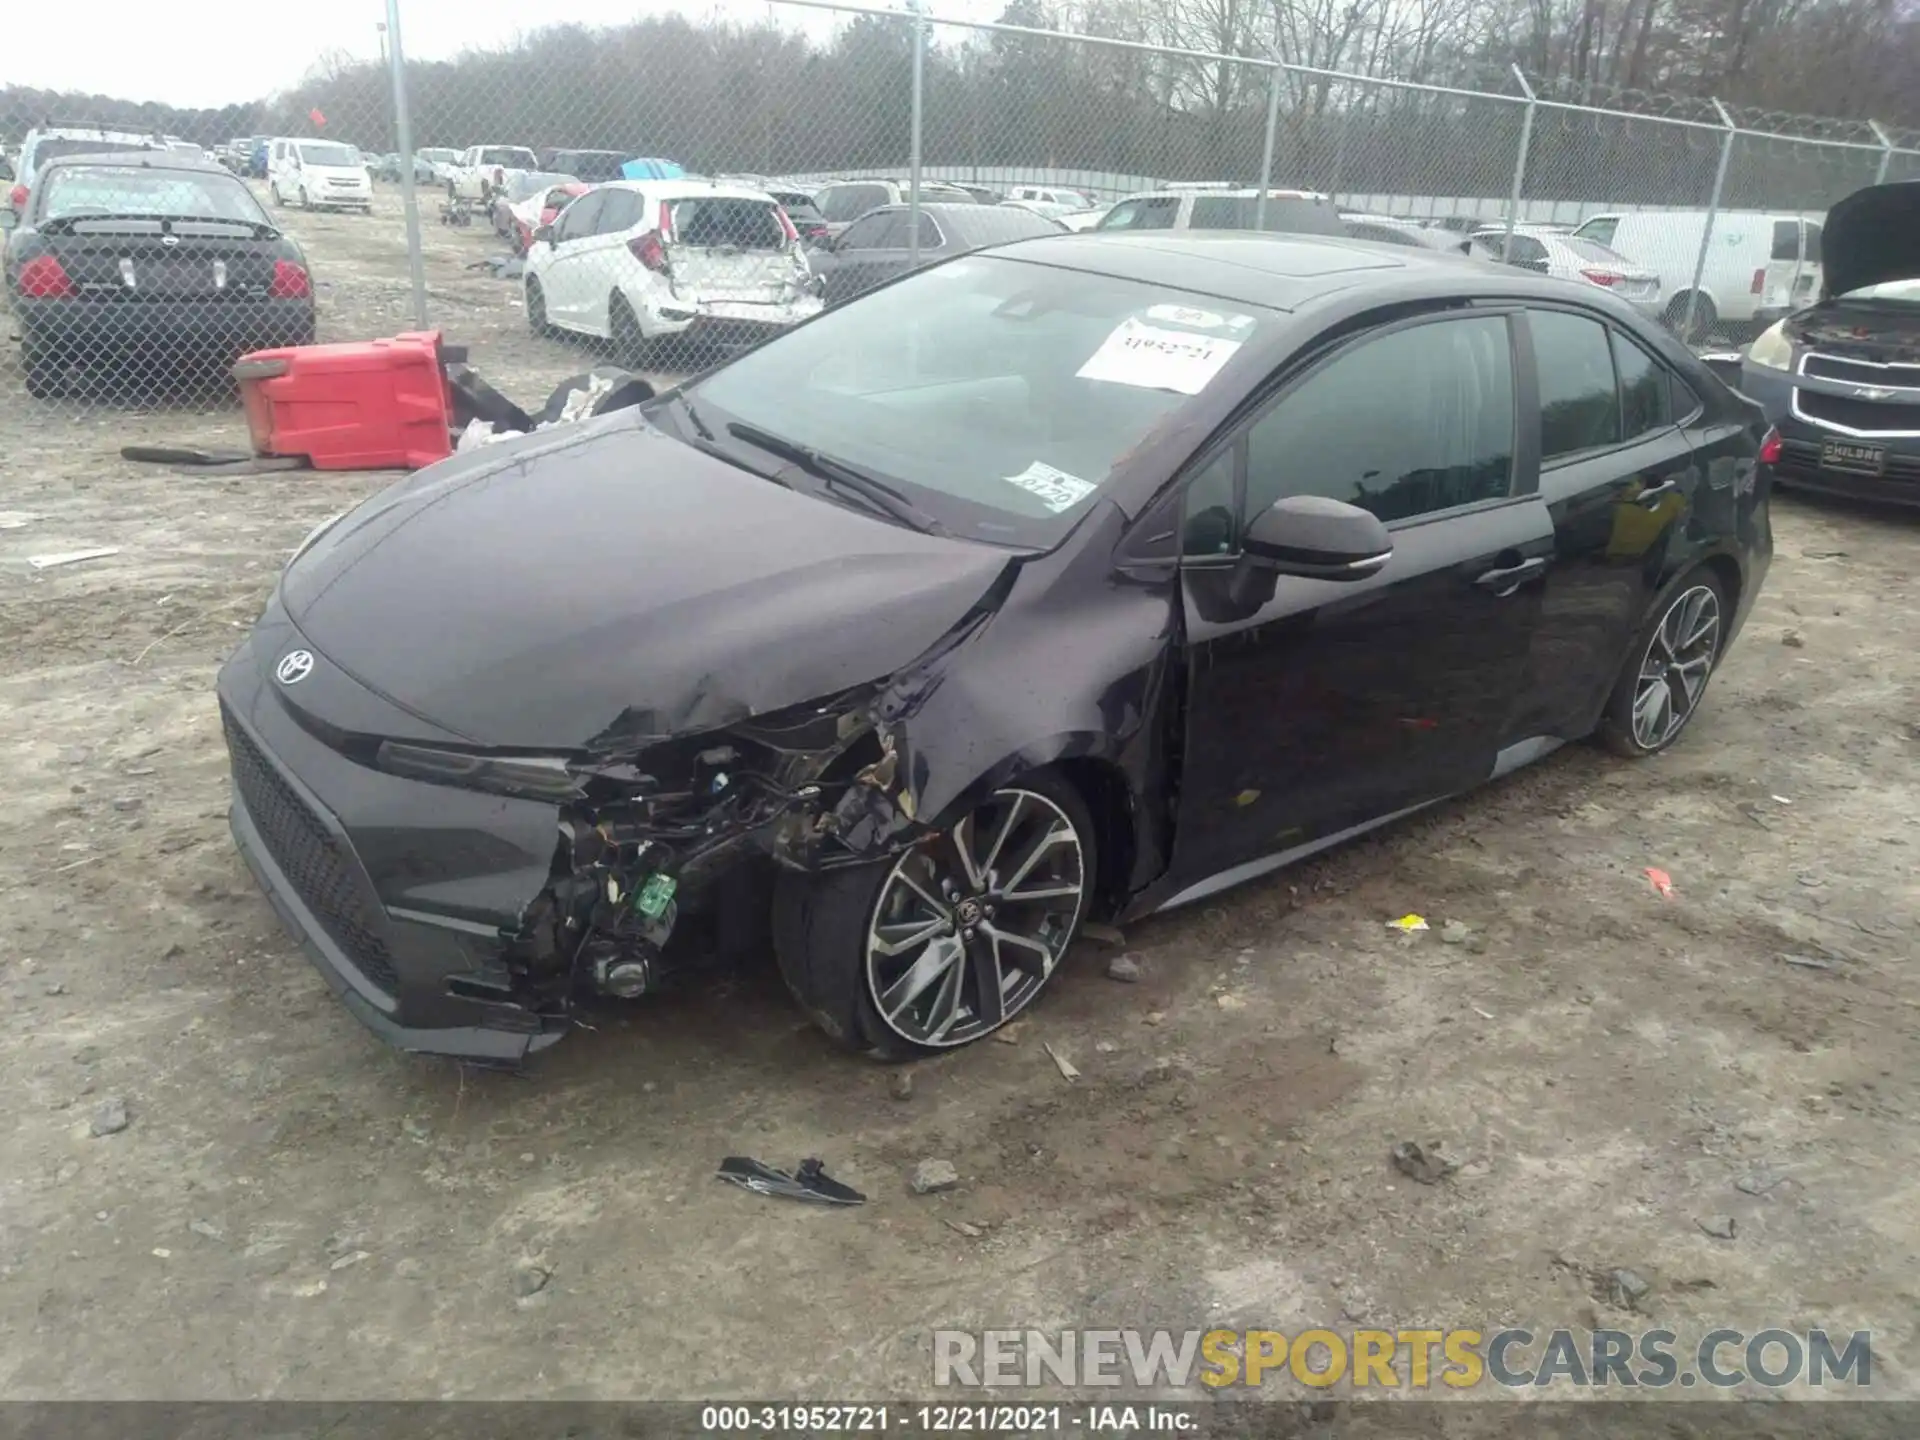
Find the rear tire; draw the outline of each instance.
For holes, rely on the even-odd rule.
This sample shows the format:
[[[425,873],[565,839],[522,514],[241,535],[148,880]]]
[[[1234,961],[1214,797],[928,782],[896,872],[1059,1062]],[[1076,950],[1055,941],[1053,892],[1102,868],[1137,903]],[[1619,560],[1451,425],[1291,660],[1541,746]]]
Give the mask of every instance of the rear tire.
[[[1687,328],[1688,293],[1677,295],[1669,304],[1663,316],[1664,323],[1684,343],[1689,345],[1703,343],[1710,338],[1718,321],[1717,309],[1710,297],[1692,291],[1695,295],[1692,326]]]
[[[1665,749],[1677,740],[1697,711],[1724,647],[1731,612],[1724,584],[1707,569],[1689,571],[1660,601],[1634,641],[1595,735],[1606,748],[1626,758],[1641,759]]]
[[[1078,793],[1059,776],[1043,770],[998,790],[947,831],[901,854],[869,865],[814,874],[783,872],[777,880],[774,909],[775,954],[783,977],[802,1009],[839,1045],[886,1061],[973,1044],[1027,1011],[1057,972],[1087,914],[1098,870],[1092,821]],[[883,1014],[878,997],[889,999],[890,1011]]]
[[[609,330],[615,357],[621,364],[641,368],[648,368],[657,356],[658,344],[644,335],[631,307],[623,295],[616,292],[609,298]]]
[[[37,399],[56,399],[64,392],[63,369],[56,354],[29,333],[23,333],[21,340],[20,360],[25,388],[30,396]]]

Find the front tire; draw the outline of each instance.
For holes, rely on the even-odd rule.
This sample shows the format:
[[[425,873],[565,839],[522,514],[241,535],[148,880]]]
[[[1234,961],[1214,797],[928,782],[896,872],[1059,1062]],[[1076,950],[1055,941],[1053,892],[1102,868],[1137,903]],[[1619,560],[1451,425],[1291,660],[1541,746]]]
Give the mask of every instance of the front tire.
[[[1672,745],[1696,713],[1724,644],[1731,612],[1724,586],[1712,573],[1700,569],[1687,575],[1656,611],[1636,637],[1628,663],[1607,704],[1596,735],[1609,750],[1628,758],[1645,758]]]
[[[529,276],[525,283],[524,300],[530,332],[537,337],[550,337],[553,333],[553,328],[547,317],[546,305],[543,288],[538,278]]]
[[[284,201],[276,183],[270,183],[269,189],[271,202],[274,206],[279,207],[284,205]]]
[[[818,874],[782,874],[775,897],[775,950],[784,979],[804,1010],[837,1043],[882,1059],[901,1059],[969,1044],[998,1030],[1028,1008],[1049,983],[1084,921],[1097,872],[1094,832],[1085,804],[1070,784],[1043,771],[994,792],[949,829],[884,862]]]

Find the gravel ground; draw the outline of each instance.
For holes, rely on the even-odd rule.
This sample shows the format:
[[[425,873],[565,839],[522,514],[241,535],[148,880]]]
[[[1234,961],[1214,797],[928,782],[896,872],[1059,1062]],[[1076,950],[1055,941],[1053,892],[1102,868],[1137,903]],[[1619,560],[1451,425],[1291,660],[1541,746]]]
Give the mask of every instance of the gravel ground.
[[[1139,981],[1106,978],[1115,948],[1085,943],[1014,1037],[918,1065],[906,1100],[883,1070],[838,1055],[792,1011],[767,965],[617,1010],[516,1078],[394,1056],[359,1028],[285,939],[231,847],[212,677],[308,527],[386,482],[375,475],[178,476],[116,457],[129,441],[245,441],[235,411],[36,404],[0,372],[0,507],[29,523],[0,531],[0,1091],[0,1397],[608,1397],[928,1393],[933,1325],[1468,1325],[1873,1328],[1876,1392],[1916,1397],[1920,887],[1920,635],[1914,518],[1779,499],[1770,585],[1683,743],[1640,766],[1577,745],[1477,795],[1125,937]],[[430,300],[446,331],[511,395],[536,402],[584,356],[527,335],[514,286],[462,268],[494,249],[486,234],[428,225]],[[396,209],[369,218],[290,216],[321,281],[324,339],[405,329],[408,292]],[[873,1197],[862,1210],[819,1212],[716,1186],[711,1167],[727,1153],[788,1165],[809,1154]],[[1401,1139],[1442,1142],[1465,1166],[1441,1185],[1412,1184],[1386,1158]],[[1597,1276],[1626,1265],[1651,1282],[1637,1315],[1616,1308]],[[105,561],[33,573],[28,555],[118,545]],[[918,1197],[907,1180],[922,1159],[950,1161],[960,1184]],[[1434,928],[1402,936],[1384,922],[1412,910]],[[1654,894],[1644,867],[1670,872],[1674,897]],[[1043,1043],[1080,1070],[1064,1081]]]

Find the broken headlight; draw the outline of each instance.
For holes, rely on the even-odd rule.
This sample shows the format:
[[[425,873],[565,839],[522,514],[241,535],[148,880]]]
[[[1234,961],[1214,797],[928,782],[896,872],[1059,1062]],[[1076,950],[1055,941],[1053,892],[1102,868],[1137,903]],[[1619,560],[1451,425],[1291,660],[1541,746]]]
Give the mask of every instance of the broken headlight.
[[[491,792],[512,797],[559,803],[582,798],[585,790],[565,759],[543,756],[487,756],[429,746],[388,740],[380,743],[374,758],[379,769],[403,778]]]

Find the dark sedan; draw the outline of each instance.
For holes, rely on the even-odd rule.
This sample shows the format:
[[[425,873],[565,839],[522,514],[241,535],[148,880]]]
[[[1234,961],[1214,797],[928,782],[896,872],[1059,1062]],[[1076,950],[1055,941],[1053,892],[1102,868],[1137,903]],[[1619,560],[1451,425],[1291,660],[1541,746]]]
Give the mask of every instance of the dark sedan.
[[[1764,406],[1779,430],[1777,472],[1781,483],[1858,498],[1920,507],[1920,182],[1903,182],[1859,190],[1831,208],[1825,225],[1822,299],[1763,332],[1750,346],[1741,369],[1740,387]]]
[[[1333,239],[1188,234],[1049,238],[957,258],[817,318],[635,410],[460,455],[408,478],[310,537],[219,681],[239,847],[283,919],[357,1016],[399,1047],[511,1063],[561,1037],[584,996],[643,994],[709,957],[771,943],[803,1010],[847,1047],[895,1057],[958,1045],[991,1033],[1036,1000],[1089,917],[1135,918],[1193,901],[1490,780],[1590,733],[1630,758],[1660,752],[1682,734],[1763,581],[1771,551],[1760,416],[1671,337],[1611,298],[1519,272]]]
[[[42,398],[66,390],[75,370],[119,369],[144,380],[186,369],[215,373],[223,386],[231,360],[252,349],[312,343],[315,299],[302,250],[275,227],[245,184],[218,164],[169,152],[70,156],[50,162],[35,184],[26,214],[5,250],[5,279],[21,345],[21,366],[29,393]]]
[[[810,263],[823,284],[823,295],[829,304],[840,303],[910,271],[917,261],[911,248],[912,220],[909,205],[880,206],[853,222],[840,235],[810,252]],[[918,264],[925,265],[988,246],[1066,232],[1058,222],[1019,208],[970,204],[935,203],[920,206]]]

